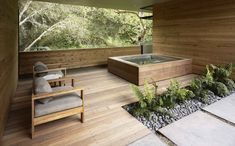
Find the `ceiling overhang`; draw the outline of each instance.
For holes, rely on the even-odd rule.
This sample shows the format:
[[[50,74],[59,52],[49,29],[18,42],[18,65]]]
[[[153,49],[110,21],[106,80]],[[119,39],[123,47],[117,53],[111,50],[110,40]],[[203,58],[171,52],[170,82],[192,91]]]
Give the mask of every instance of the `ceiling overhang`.
[[[162,3],[170,0],[39,0],[37,1],[51,2],[64,4],[68,4],[85,6],[103,8],[107,8],[124,10],[139,11],[143,10],[147,11],[150,10],[151,12],[151,6],[155,4]]]

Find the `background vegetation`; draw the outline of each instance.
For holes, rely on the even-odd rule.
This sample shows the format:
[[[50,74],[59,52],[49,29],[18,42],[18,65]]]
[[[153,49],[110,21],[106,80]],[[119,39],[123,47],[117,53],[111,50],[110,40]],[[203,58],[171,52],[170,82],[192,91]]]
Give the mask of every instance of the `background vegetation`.
[[[20,51],[34,51],[43,46],[42,50],[49,48],[53,50],[58,49],[88,48],[101,47],[114,47],[123,46],[138,45],[140,41],[151,41],[152,29],[152,20],[143,20],[139,19],[139,13],[108,9],[78,6],[57,4],[55,3],[38,2],[34,1],[26,1],[24,0],[19,2],[20,11],[19,16]]]

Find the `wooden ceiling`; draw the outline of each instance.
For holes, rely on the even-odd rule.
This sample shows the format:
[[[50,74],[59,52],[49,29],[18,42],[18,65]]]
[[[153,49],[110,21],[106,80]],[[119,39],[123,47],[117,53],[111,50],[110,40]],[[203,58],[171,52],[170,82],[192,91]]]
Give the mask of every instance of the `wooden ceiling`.
[[[144,8],[146,8],[146,10],[150,10],[152,9],[148,7],[155,4],[165,2],[170,0],[37,0],[39,1],[52,2],[66,4],[80,5],[85,6],[95,7],[106,8],[117,9],[126,10],[139,11]]]

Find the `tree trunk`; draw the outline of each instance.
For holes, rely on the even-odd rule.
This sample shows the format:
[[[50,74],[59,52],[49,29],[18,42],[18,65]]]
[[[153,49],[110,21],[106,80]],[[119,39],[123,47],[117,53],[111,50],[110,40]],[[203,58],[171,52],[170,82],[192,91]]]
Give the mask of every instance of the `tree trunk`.
[[[116,12],[119,14],[126,13],[135,15],[139,18],[141,27],[142,27],[142,31],[140,33],[138,37],[138,41],[141,42],[143,41],[146,34],[146,28],[143,21],[137,12],[128,11],[122,10]]]
[[[22,17],[25,12],[25,10],[26,12],[28,8],[32,2],[32,0],[28,0],[24,6],[22,11],[20,12],[19,17],[20,22],[22,18]]]
[[[30,48],[44,36],[49,32],[56,28],[57,26],[58,28],[58,25],[62,23],[64,21],[66,20],[64,20],[59,22],[58,22],[49,27],[49,28],[42,33],[40,33],[42,34],[38,36],[29,46],[24,49],[24,51],[30,51]]]
[[[37,11],[35,11],[29,15],[21,21],[19,22],[19,26],[20,26],[26,22],[27,20],[37,14],[39,14],[39,13],[48,9],[50,9],[54,6],[51,7],[43,8]],[[20,20],[21,20],[21,19],[20,18]]]

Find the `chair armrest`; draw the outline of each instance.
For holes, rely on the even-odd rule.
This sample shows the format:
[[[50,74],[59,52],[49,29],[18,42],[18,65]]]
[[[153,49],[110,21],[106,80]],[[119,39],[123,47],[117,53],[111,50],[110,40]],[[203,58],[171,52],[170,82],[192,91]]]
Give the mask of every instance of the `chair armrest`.
[[[71,80],[71,81],[76,79],[73,78],[75,77],[65,77],[57,79],[47,80],[49,83],[58,82],[66,81]]]
[[[32,95],[32,99],[35,100],[42,99],[55,96],[62,95],[75,92],[79,92],[77,91],[83,92],[84,89],[80,87],[75,87],[72,89],[66,90],[56,91],[58,92],[47,93],[39,94],[35,95],[35,94]]]
[[[56,68],[61,68],[62,66],[62,64],[60,63],[53,63],[49,64],[46,64],[49,69]]]
[[[44,73],[56,71],[66,70],[66,68],[57,68],[53,69],[49,69],[42,71],[35,71],[36,74],[40,73]]]

